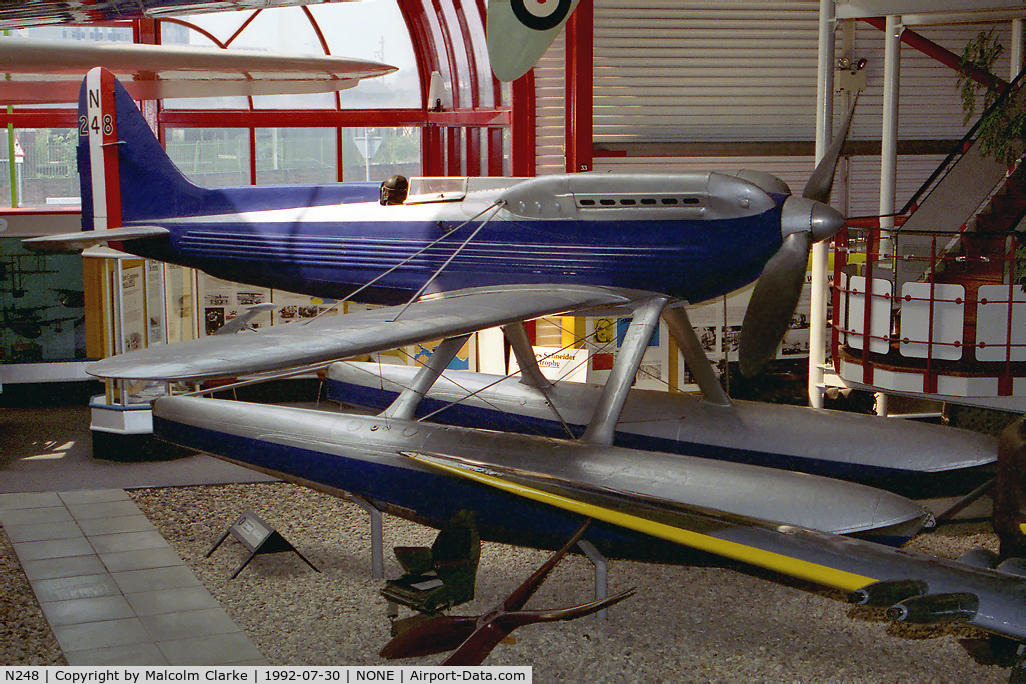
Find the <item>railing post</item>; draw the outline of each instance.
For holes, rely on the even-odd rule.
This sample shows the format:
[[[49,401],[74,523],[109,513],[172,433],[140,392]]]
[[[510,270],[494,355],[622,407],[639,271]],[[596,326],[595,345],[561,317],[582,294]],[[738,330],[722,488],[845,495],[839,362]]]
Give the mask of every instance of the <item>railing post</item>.
[[[935,303],[937,244],[936,234],[931,237],[930,280],[927,338],[927,352],[926,367],[923,382],[923,393],[937,394],[937,378],[933,371],[933,357],[932,359]]]
[[[835,373],[840,373],[840,325],[839,319],[840,305],[842,293],[839,286],[841,273],[847,264],[847,251],[849,243],[849,230],[846,224],[835,238],[834,247],[834,266],[831,298],[833,315],[831,322],[831,356]],[[850,309],[846,306],[846,311]]]
[[[1011,363],[1012,351],[1013,316],[1015,277],[1015,256],[1018,239],[1017,235],[1013,232],[1009,244],[1009,251],[1006,257],[1009,261],[1009,283],[1007,296],[1008,300],[1008,308],[1006,330],[1007,337],[1006,350],[1006,358],[1004,367],[998,379],[998,396],[1012,396],[1014,388]]]
[[[862,361],[863,383],[872,385],[873,379],[873,367],[869,358],[870,347],[872,340],[871,330],[872,312],[872,284],[875,242],[874,232],[870,229],[866,237],[865,295]]]

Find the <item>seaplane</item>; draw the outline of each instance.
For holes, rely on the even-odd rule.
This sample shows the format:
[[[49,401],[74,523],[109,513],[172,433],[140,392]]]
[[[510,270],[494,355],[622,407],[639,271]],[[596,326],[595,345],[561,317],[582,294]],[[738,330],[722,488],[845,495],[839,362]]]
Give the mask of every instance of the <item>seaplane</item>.
[[[188,181],[170,162],[128,94],[110,73],[98,68],[87,74],[80,96],[80,157],[84,231],[28,241],[38,249],[70,249],[108,242],[129,253],[193,267],[225,279],[383,305],[367,311],[140,350],[96,362],[88,372],[112,380],[198,381],[304,368],[431,339],[445,340],[382,413],[371,415],[254,404],[193,396],[163,396],[152,404],[155,436],[321,490],[358,495],[384,511],[438,527],[460,510],[475,510],[482,538],[557,549],[589,517],[588,539],[609,556],[667,558],[684,548],[697,549],[850,591],[865,602],[892,606],[894,619],[920,622],[963,621],[1017,640],[1026,640],[1026,583],[1011,564],[990,568],[914,555],[860,537],[895,542],[917,532],[930,517],[922,507],[892,492],[813,474],[615,444],[616,434],[643,352],[661,317],[667,324],[711,405],[730,412],[734,405],[719,386],[686,315],[686,304],[708,300],[756,281],[741,340],[743,369],[754,374],[773,355],[796,305],[811,243],[833,236],[845,219],[825,202],[841,142],[836,143],[799,197],[769,173],[739,171],[642,176],[577,174],[527,179],[396,179],[380,184],[201,189]],[[544,397],[549,390],[527,351],[524,321],[541,315],[627,310],[632,319],[607,383],[596,394],[582,433],[558,438],[417,421],[419,404],[471,333],[503,325],[527,382]],[[868,423],[836,441],[856,441],[879,423]],[[961,433],[937,427],[956,441]]]

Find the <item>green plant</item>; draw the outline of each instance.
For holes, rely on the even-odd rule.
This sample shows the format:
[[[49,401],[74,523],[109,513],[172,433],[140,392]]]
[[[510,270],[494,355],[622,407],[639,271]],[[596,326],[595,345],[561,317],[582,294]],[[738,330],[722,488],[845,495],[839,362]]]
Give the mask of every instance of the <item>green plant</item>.
[[[984,86],[973,80],[969,75],[974,69],[991,73],[994,64],[1005,48],[993,37],[993,29],[989,32],[980,32],[963,50],[960,56],[960,73],[957,83],[963,103],[964,123],[968,124],[975,116],[978,108],[979,90],[984,89],[981,106],[984,113],[977,131],[977,137],[982,153],[1010,165],[1014,164],[1023,153],[1023,140],[1026,136],[1026,109],[1015,104],[1015,98],[1008,97],[1001,106],[993,107],[1002,92],[993,86]]]

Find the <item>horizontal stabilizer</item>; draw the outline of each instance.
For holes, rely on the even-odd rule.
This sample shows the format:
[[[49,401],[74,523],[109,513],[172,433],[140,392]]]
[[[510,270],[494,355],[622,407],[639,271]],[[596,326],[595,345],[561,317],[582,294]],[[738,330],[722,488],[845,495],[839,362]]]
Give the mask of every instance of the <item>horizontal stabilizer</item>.
[[[470,289],[419,300],[408,307],[388,307],[270,328],[255,332],[215,336],[147,349],[111,357],[87,367],[87,373],[105,378],[197,381],[217,377],[228,377],[324,363],[378,351],[388,350],[422,341],[464,334],[521,320],[599,306],[627,305],[632,299],[624,292],[605,288],[532,285]]]
[[[163,237],[168,236],[168,230],[159,226],[131,226],[98,231],[86,231],[56,235],[50,235],[26,239],[21,242],[26,248],[38,251],[61,252],[80,252],[89,247],[105,244],[110,241],[123,241]]]

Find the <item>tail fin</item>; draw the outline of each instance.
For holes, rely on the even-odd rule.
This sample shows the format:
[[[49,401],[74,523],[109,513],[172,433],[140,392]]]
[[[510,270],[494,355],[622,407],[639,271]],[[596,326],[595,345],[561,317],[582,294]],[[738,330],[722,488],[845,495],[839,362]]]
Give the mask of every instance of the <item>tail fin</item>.
[[[200,209],[205,191],[186,179],[166,154],[130,95],[110,71],[97,67],[89,71],[80,89],[78,159],[81,187],[83,230],[118,229],[123,223],[192,213]]]
[[[375,201],[379,199],[379,183],[335,183],[323,185],[255,186],[213,189],[199,187],[187,179],[166,154],[130,95],[110,71],[97,67],[88,72],[80,91],[78,160],[81,188],[83,231],[111,230],[134,223],[135,227],[122,229],[126,237],[113,239],[130,239],[168,233],[141,230],[139,223],[171,218],[232,213],[240,211]]]

